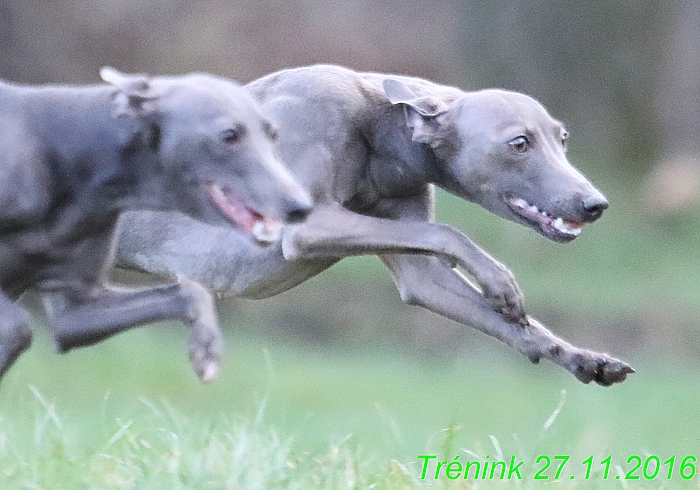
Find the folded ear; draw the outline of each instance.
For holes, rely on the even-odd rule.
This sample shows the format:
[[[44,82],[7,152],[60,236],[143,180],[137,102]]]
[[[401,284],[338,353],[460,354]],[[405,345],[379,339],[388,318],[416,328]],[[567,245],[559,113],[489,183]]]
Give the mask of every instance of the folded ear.
[[[407,125],[412,131],[412,141],[428,144],[434,147],[438,146],[442,140],[440,136],[443,123],[441,116],[450,108],[444,101],[432,96],[417,97],[408,86],[398,80],[389,78],[382,81],[385,94],[392,104],[399,104],[403,106]]]
[[[403,104],[409,106],[421,115],[430,117],[435,116],[444,111],[448,108],[447,104],[435,97],[429,96],[417,97],[408,86],[396,79],[385,79],[383,82],[383,87],[386,95],[392,104]]]
[[[114,102],[115,106],[114,111],[116,116],[141,116],[150,114],[156,111],[155,101],[159,98],[152,86],[149,78],[145,75],[132,75],[124,74],[113,68],[109,67],[103,67],[100,71],[100,75],[102,80],[114,86],[116,90],[114,96]]]

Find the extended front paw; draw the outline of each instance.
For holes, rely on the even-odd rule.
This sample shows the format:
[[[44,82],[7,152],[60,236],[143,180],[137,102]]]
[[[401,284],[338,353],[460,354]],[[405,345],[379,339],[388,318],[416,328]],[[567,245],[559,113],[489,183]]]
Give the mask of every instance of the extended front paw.
[[[189,341],[189,358],[192,366],[199,378],[205,383],[214,380],[218,374],[218,368],[224,344],[223,336],[220,330],[212,295],[208,290],[198,283],[184,278],[180,278],[180,287],[181,293],[187,304],[186,322],[190,324],[192,329]]]
[[[502,315],[508,322],[523,325],[527,325],[528,323],[525,311],[523,306],[524,296],[517,283],[512,273],[506,268],[502,267],[495,272],[490,274],[488,280],[481,279],[480,283],[484,297],[488,300],[494,310]]]
[[[217,379],[219,364],[224,344],[223,337],[218,329],[214,331],[210,329],[197,329],[195,326],[190,337],[189,356],[190,362],[200,380],[204,382],[209,382]]]

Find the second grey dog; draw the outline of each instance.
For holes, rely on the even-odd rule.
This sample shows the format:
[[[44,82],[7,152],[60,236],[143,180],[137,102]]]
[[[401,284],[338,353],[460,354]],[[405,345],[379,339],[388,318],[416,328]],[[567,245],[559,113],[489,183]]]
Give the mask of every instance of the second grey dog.
[[[33,87],[0,84],[0,378],[29,345],[32,337],[27,313],[13,301],[30,287],[39,289],[60,351],[91,344],[134,326],[165,319],[181,319],[191,325],[190,358],[196,373],[205,381],[215,376],[222,343],[211,296],[202,286],[183,278],[178,284],[142,290],[120,290],[106,286],[103,278],[112,261],[114,232],[120,212],[126,209],[164,209],[180,211],[214,224],[235,225],[243,240],[256,247],[247,237],[248,233],[264,241],[277,239],[282,220],[303,220],[311,205],[310,197],[282,166],[274,151],[275,130],[247,91],[231,82],[206,75],[150,78],[124,75],[106,68],[101,75],[110,84],[88,87],[43,86]]]
[[[207,226],[179,216],[148,212],[128,213],[123,218],[117,253],[117,264],[163,275],[183,275],[222,293],[244,298],[263,298],[285,291],[350,255],[378,254],[391,273],[404,302],[421,306],[466,325],[470,325],[513,346],[535,362],[545,357],[565,367],[583,381],[607,385],[624,380],[633,369],[617,359],[570,345],[555,336],[522,309],[522,295],[510,271],[457,230],[434,221],[433,184],[479,205],[504,218],[528,226],[554,241],[569,242],[579,235],[584,224],[597,220],[608,206],[606,198],[566,161],[567,130],[537,102],[521,94],[496,89],[470,93],[417,78],[355,72],[336,66],[315,66],[277,72],[246,85],[280,126],[280,146],[284,161],[314,198],[314,209],[305,223],[285,228],[280,246],[263,249],[251,247],[237,231]],[[479,291],[454,267],[460,266],[477,281]]]

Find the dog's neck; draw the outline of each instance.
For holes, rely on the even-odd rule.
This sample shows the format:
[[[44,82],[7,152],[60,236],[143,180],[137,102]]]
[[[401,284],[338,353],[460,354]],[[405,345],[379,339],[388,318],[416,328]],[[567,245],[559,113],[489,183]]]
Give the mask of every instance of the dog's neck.
[[[373,127],[370,152],[370,174],[380,194],[387,197],[408,195],[414,192],[422,192],[428,184],[435,183],[440,177],[440,170],[442,163],[441,152],[437,151],[426,144],[418,143],[412,140],[411,129],[407,127],[402,107],[385,104],[378,112],[382,115]]]

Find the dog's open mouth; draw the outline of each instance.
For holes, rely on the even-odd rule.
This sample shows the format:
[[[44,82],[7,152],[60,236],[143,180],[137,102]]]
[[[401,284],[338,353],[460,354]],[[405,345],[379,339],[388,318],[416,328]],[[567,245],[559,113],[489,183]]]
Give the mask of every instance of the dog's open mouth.
[[[223,186],[217,182],[208,182],[207,186],[211,200],[224,215],[246,232],[252,235],[254,239],[263,244],[274,242],[279,240],[283,226],[282,222],[276,219],[264,216],[258,212],[248,207],[242,199],[235,195],[229,187]]]
[[[507,198],[506,203],[516,214],[530,222],[534,225],[538,225],[541,232],[544,236],[557,241],[569,241],[575,239],[581,232],[581,230],[585,223],[579,222],[567,221],[560,217],[554,217],[521,198]]]

